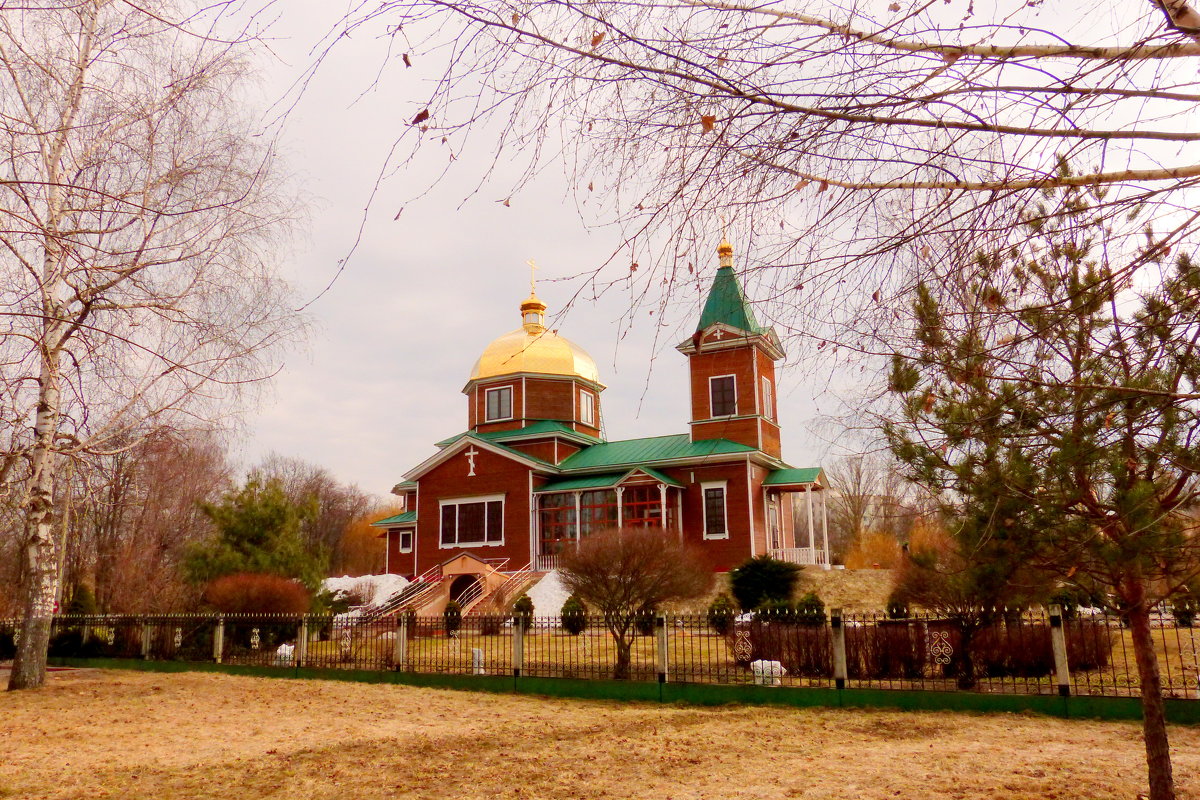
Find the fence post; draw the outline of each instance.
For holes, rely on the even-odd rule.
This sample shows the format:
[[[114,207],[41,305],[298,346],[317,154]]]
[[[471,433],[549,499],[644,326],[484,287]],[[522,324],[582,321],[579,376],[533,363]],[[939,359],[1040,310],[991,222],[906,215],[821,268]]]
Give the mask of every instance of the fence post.
[[[141,656],[143,660],[149,660],[151,652],[151,628],[146,616],[140,617],[141,627]]]
[[[295,649],[295,665],[298,669],[304,667],[307,661],[308,629],[308,614],[302,615]]]
[[[658,680],[659,684],[667,682],[668,676],[668,645],[666,619],[665,615],[660,613],[656,616],[655,624],[657,643],[657,664]]]
[[[222,661],[224,645],[224,637],[225,627],[223,614],[217,614],[213,640],[213,661],[219,665]]]
[[[833,650],[833,665],[835,688],[841,690],[845,688],[848,675],[843,611],[840,607],[831,610],[830,619]]]
[[[408,619],[406,614],[401,612],[396,617],[397,625],[396,638],[394,644],[394,661],[395,669],[401,671],[406,670],[407,664]]]
[[[526,617],[522,614],[516,614],[513,618],[512,668],[514,678],[521,677],[524,660],[524,640]]]
[[[1055,664],[1059,695],[1067,698],[1070,694],[1070,678],[1061,605],[1052,603],[1049,607],[1050,620],[1051,640]]]

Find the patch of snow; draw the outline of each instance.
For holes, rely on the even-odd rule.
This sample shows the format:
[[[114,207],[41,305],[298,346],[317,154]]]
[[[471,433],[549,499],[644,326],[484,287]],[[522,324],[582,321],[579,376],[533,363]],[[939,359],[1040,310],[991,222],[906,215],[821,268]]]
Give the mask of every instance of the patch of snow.
[[[380,605],[396,593],[402,590],[409,582],[406,578],[392,573],[382,575],[369,575],[354,577],[349,576],[333,577],[324,580],[323,586],[337,598],[352,594],[365,594],[367,605]]]
[[[545,575],[541,580],[526,592],[534,604],[534,617],[559,617],[563,605],[570,595],[560,580],[558,571],[554,570]]]
[[[288,643],[283,643],[277,648],[274,663],[275,666],[287,666],[294,662],[295,650],[295,646]]]

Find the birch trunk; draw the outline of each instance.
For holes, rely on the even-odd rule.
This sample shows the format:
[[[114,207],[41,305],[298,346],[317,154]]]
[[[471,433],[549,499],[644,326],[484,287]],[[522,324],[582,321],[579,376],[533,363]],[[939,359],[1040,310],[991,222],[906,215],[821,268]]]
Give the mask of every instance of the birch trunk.
[[[53,530],[53,513],[55,454],[53,448],[60,406],[58,354],[56,349],[44,353],[41,375],[34,444],[31,455],[33,470],[27,491],[24,533],[26,566],[24,602],[25,607],[19,644],[14,659],[8,688],[12,690],[34,688],[44,685],[47,654],[58,586],[58,562]]]
[[[67,148],[68,138],[80,110],[95,31],[97,2],[81,9],[75,50],[71,59],[70,83],[63,99],[58,128],[41,151],[42,167],[49,190],[45,201],[42,266],[40,279],[41,335],[38,344],[39,375],[33,443],[29,450],[30,470],[23,503],[25,571],[23,593],[24,610],[20,640],[14,658],[8,689],[13,690],[41,687],[45,681],[47,653],[58,595],[59,565],[53,529],[53,509],[61,401],[61,357],[70,333],[62,297],[64,290],[64,254],[59,242],[64,206],[62,159]]]

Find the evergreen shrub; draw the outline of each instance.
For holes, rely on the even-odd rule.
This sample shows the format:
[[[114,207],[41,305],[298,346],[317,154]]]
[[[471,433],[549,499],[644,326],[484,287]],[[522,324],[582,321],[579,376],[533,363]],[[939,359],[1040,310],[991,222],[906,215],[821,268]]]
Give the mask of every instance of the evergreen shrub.
[[[649,637],[655,635],[655,623],[656,611],[653,609],[643,609],[638,614],[635,620],[635,626],[638,634]]]
[[[462,622],[462,610],[460,605],[456,601],[450,600],[447,604],[443,612],[443,620],[445,632],[448,634],[454,633],[460,629]]]
[[[900,594],[893,592],[889,597],[886,604],[886,614],[889,619],[896,620],[907,619],[910,615],[910,607]]]
[[[798,621],[796,607],[786,600],[774,599],[768,599],[761,603],[754,611],[754,619],[769,622],[794,623]]]
[[[799,624],[816,625],[823,625],[826,621],[826,612],[824,603],[816,592],[810,591],[802,596],[795,604],[795,613]]]
[[[533,601],[527,594],[523,594],[513,603],[513,615],[523,621],[526,627],[529,627],[533,619],[535,608]]]
[[[564,603],[561,610],[561,624],[563,629],[574,635],[580,635],[586,628],[588,623],[586,605],[575,595],[571,595]]]
[[[772,558],[766,554],[751,558],[729,572],[731,590],[741,609],[747,611],[756,609],[768,600],[790,601],[801,571],[801,566]]]
[[[733,600],[729,595],[722,593],[709,606],[707,614],[709,627],[716,633],[723,636],[728,634],[732,628],[738,610]]]

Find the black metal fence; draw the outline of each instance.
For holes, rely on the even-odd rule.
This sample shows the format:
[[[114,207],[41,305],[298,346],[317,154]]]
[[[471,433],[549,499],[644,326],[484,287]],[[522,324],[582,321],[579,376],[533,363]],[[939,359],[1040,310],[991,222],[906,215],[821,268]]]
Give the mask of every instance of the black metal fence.
[[[1062,618],[1039,609],[952,617],[924,615],[895,619],[873,614],[834,615],[827,620],[757,615],[717,618],[693,615],[662,615],[638,620],[622,647],[599,617],[577,618],[565,628],[559,617],[514,618],[470,615],[458,621],[402,614],[380,619],[307,615],[58,616],[54,620],[50,650],[51,657],[90,657],[213,662],[271,667],[305,667],[597,679],[620,677],[634,680],[1039,694],[1062,693],[1099,696],[1137,696],[1139,685],[1129,630],[1119,616],[1096,614]],[[1165,696],[1200,700],[1200,630],[1165,616],[1155,619],[1154,637]],[[9,658],[20,629],[17,622],[0,620],[0,659]]]

